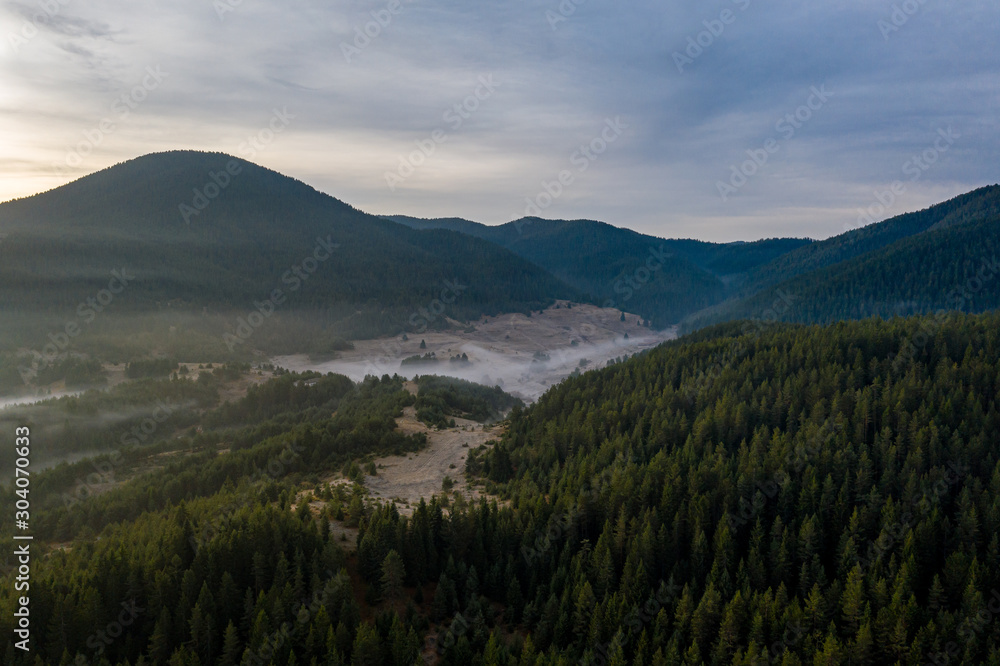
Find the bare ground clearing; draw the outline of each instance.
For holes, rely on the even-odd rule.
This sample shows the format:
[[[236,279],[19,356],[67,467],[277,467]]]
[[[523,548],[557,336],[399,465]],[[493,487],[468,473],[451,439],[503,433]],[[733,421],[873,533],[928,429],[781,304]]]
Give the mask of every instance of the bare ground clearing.
[[[398,504],[399,512],[409,515],[422,498],[428,500],[434,495],[443,493],[442,486],[445,477],[449,477],[455,482],[451,491],[461,493],[468,500],[478,499],[482,494],[478,488],[470,486],[466,481],[464,472],[466,459],[470,451],[501,437],[504,430],[499,426],[484,426],[473,421],[455,418],[456,427],[442,430],[435,430],[418,421],[413,407],[407,407],[397,422],[399,430],[406,434],[424,433],[428,439],[427,446],[419,452],[375,459],[378,475],[365,477],[365,485],[373,498],[384,501],[401,500]]]
[[[311,370],[340,373],[359,381],[367,375],[398,374],[409,377],[431,374],[454,376],[490,386],[497,385],[527,401],[534,401],[551,386],[563,380],[574,371],[601,367],[614,358],[639,352],[676,337],[675,330],[653,331],[639,324],[639,316],[616,309],[562,302],[528,316],[518,313],[483,318],[469,326],[449,319],[450,330],[408,334],[406,341],[401,336],[354,342],[354,349],[342,352],[334,361],[315,362],[305,355],[284,356],[273,359],[275,364],[293,371]],[[437,363],[401,366],[403,359],[435,353]],[[469,359],[469,364],[450,363],[449,358],[465,353]]]

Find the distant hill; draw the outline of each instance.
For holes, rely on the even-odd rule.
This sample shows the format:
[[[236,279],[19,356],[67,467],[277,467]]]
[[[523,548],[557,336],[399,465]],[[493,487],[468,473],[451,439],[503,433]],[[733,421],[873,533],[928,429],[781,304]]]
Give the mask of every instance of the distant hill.
[[[927,231],[991,219],[1000,218],[1000,186],[991,186],[978,189],[922,211],[905,214],[802,247],[755,268],[748,277],[747,290],[754,291],[807,272],[818,270],[889,246],[898,241]]]
[[[590,220],[560,221],[527,218],[493,228],[458,218],[426,220],[401,216],[390,218],[414,229],[448,229],[489,240],[552,272],[556,277],[606,303],[641,313],[657,327],[680,323],[683,331],[740,319],[774,319],[809,323],[927,313],[941,308],[980,312],[1000,307],[1000,289],[978,288],[971,294],[966,284],[976,285],[977,276],[999,273],[1000,185],[975,190],[919,212],[905,214],[821,241],[802,239],[771,239],[748,243],[716,244],[693,240],[664,240]],[[663,260],[646,281],[643,265],[652,255]],[[955,289],[964,289],[964,297],[955,297]]]
[[[726,303],[694,315],[684,324],[687,329],[735,319],[760,318],[782,294],[790,298],[792,305],[778,314],[778,320],[818,323],[875,316],[886,317],[924,313],[942,309],[980,312],[1000,307],[1000,291],[992,280],[1000,275],[1000,185],[980,189],[919,212],[906,214],[796,249],[750,271],[738,293]]]
[[[461,218],[446,218],[426,219],[400,215],[384,216],[385,218],[414,229],[420,230],[443,229],[465,233],[469,235],[493,241],[497,240],[490,231],[496,228]]]
[[[440,324],[445,316],[464,321],[485,314],[540,309],[557,298],[584,299],[584,295],[537,266],[492,243],[446,230],[416,231],[367,214],[291,178],[228,155],[181,151],[148,155],[112,167],[48,192],[0,205],[0,231],[8,235],[0,249],[0,313],[10,322],[49,315],[57,319],[75,316],[79,304],[108,287],[112,270],[125,269],[136,276],[108,309],[117,314],[179,312],[246,312],[281,288],[286,299],[279,308],[283,313],[306,312],[321,316],[333,334],[350,338],[411,331],[414,317],[421,325],[430,319],[417,313],[422,308]],[[0,330],[0,338],[15,334],[9,326]]]
[[[548,270],[560,279],[582,291],[593,295],[600,303],[639,313],[657,327],[672,325],[689,314],[720,302],[726,297],[729,284],[740,279],[744,273],[783,254],[812,243],[807,239],[777,239],[746,243],[717,244],[693,240],[666,240],[591,220],[548,220],[528,218],[493,227],[458,218],[430,220],[401,216],[387,218],[415,229],[449,229],[491,241]]]
[[[654,237],[596,221],[526,218],[494,227],[459,218],[431,219],[371,216],[294,179],[225,154],[179,151],[149,155],[111,167],[49,192],[0,205],[0,325],[0,350],[45,344],[52,329],[98,310],[85,304],[113,284],[113,270],[134,276],[100,318],[109,336],[122,337],[114,317],[161,318],[155,325],[173,331],[199,326],[213,345],[254,310],[271,311],[266,300],[279,293],[273,317],[286,323],[254,339],[258,350],[335,349],[345,340],[417,331],[498,313],[538,310],[558,299],[592,302],[637,313],[656,328],[682,323],[686,330],[735,319],[767,317],[806,322],[926,312],[943,306],[977,312],[998,306],[997,291],[986,289],[949,304],[949,290],[965,283],[993,261],[1000,215],[1000,186],[983,188],[920,212],[907,214],[823,241],[780,239],[721,244]],[[780,296],[794,303],[776,314],[770,308]]]

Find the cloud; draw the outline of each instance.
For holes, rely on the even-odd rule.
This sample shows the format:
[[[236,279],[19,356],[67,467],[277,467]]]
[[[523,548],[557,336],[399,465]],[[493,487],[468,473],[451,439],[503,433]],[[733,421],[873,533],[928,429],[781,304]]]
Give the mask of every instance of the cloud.
[[[914,184],[892,215],[998,180],[995,108],[1000,100],[1000,64],[991,56],[1000,18],[993,3],[926,0],[902,20],[888,0],[775,1],[746,0],[610,3],[568,0],[474,3],[445,0],[358,0],[342,3],[219,0],[229,9],[220,14],[211,1],[179,0],[168,8],[149,2],[60,0],[60,11],[17,52],[5,51],[0,70],[10,84],[0,95],[0,158],[6,164],[27,162],[20,178],[6,179],[0,198],[26,195],[133,156],[177,147],[238,153],[240,144],[264,125],[275,107],[297,114],[289,130],[253,158],[371,212],[464,217],[497,224],[523,215],[525,198],[534,196],[611,117],[623,116],[631,128],[546,211],[549,217],[600,219],[660,236],[732,240],[784,235],[834,235],[878,189],[901,177],[903,165],[950,125],[963,138]],[[75,172],[45,172],[136,83],[146,67],[159,65],[171,75]],[[806,103],[811,87],[824,85],[835,94],[736,195],[722,202],[716,185],[776,132],[776,123]],[[394,192],[384,177],[432,131],[448,128],[447,140]],[[444,115],[472,94],[481,75],[491,75],[502,85],[453,130]],[[21,3],[0,19],[0,35],[15,33],[41,6]],[[692,58],[681,73],[676,53]]]

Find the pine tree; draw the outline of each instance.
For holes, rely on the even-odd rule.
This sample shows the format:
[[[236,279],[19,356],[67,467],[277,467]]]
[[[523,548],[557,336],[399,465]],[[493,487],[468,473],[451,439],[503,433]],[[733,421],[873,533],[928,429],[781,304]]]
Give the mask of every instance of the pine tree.
[[[190,634],[193,647],[204,663],[212,663],[214,655],[214,621],[211,615],[203,612],[200,603],[196,603],[191,615],[190,624]]]
[[[351,666],[382,666],[382,653],[381,640],[375,627],[363,622],[358,628],[353,644],[351,655]]]
[[[412,666],[417,656],[419,645],[416,634],[411,627],[408,631],[398,616],[394,614],[388,637],[388,641],[394,666]]]
[[[165,606],[161,611],[149,641],[147,650],[150,657],[157,663],[164,663],[172,652],[171,647],[172,643],[171,634],[171,621],[170,612]]]
[[[744,620],[745,606],[741,592],[737,591],[732,601],[727,604],[718,633],[718,641],[712,657],[715,663],[726,663],[730,661],[738,646],[740,637],[741,627]]]
[[[689,647],[685,653],[683,661],[683,666],[702,666],[703,662],[701,657],[701,653],[697,643],[693,642]]]
[[[835,631],[831,628],[826,637],[821,650],[816,655],[813,661],[814,666],[840,666],[845,663],[845,656],[841,644],[836,636]]]
[[[402,593],[403,584],[405,576],[405,571],[402,559],[395,550],[390,550],[383,561],[381,569],[381,590],[383,598],[393,600],[397,599]]]
[[[490,635],[483,652],[483,666],[504,666],[506,662],[506,651],[496,632],[494,630]]]
[[[855,565],[848,575],[847,582],[842,598],[842,603],[843,620],[848,631],[853,634],[858,631],[864,610],[865,600],[862,571],[859,565]]]
[[[928,597],[928,607],[931,612],[936,613],[940,610],[947,608],[947,597],[939,575],[935,574],[933,578]]]
[[[521,586],[516,576],[510,575],[508,579],[507,589],[505,598],[506,604],[505,613],[505,617],[508,624],[515,625],[519,623],[521,619],[521,615],[524,604],[524,599],[521,590]]]
[[[446,574],[442,572],[435,590],[431,608],[432,620],[437,621],[442,620],[450,614],[451,610],[451,606],[449,596],[449,581]]]
[[[536,652],[530,633],[525,639],[521,649],[521,652],[517,666],[535,666]]]
[[[572,631],[578,636],[587,634],[594,608],[597,602],[589,582],[585,580],[577,595],[573,617]]]
[[[858,631],[856,636],[850,647],[851,664],[857,664],[861,666],[866,666],[873,663],[874,647],[874,641],[869,623],[865,621]]]
[[[236,628],[232,621],[230,621],[224,633],[221,664],[224,666],[237,666],[240,660],[241,648],[238,633]]]

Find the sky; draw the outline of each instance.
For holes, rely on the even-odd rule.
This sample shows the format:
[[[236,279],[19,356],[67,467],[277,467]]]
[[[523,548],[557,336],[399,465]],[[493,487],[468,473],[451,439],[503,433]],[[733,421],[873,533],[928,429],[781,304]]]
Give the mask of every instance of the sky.
[[[139,0],[17,0],[0,4],[0,201],[35,194],[142,154],[177,149],[223,151],[285,173],[370,213],[465,218],[496,225],[530,215],[559,219],[597,219],[660,237],[728,241],[778,237],[826,238],[861,225],[919,209],[999,180],[997,111],[1000,107],[1000,8],[994,0],[728,0],[667,2],[588,0],[350,0],[332,3],[303,0],[176,0],[163,4]]]

